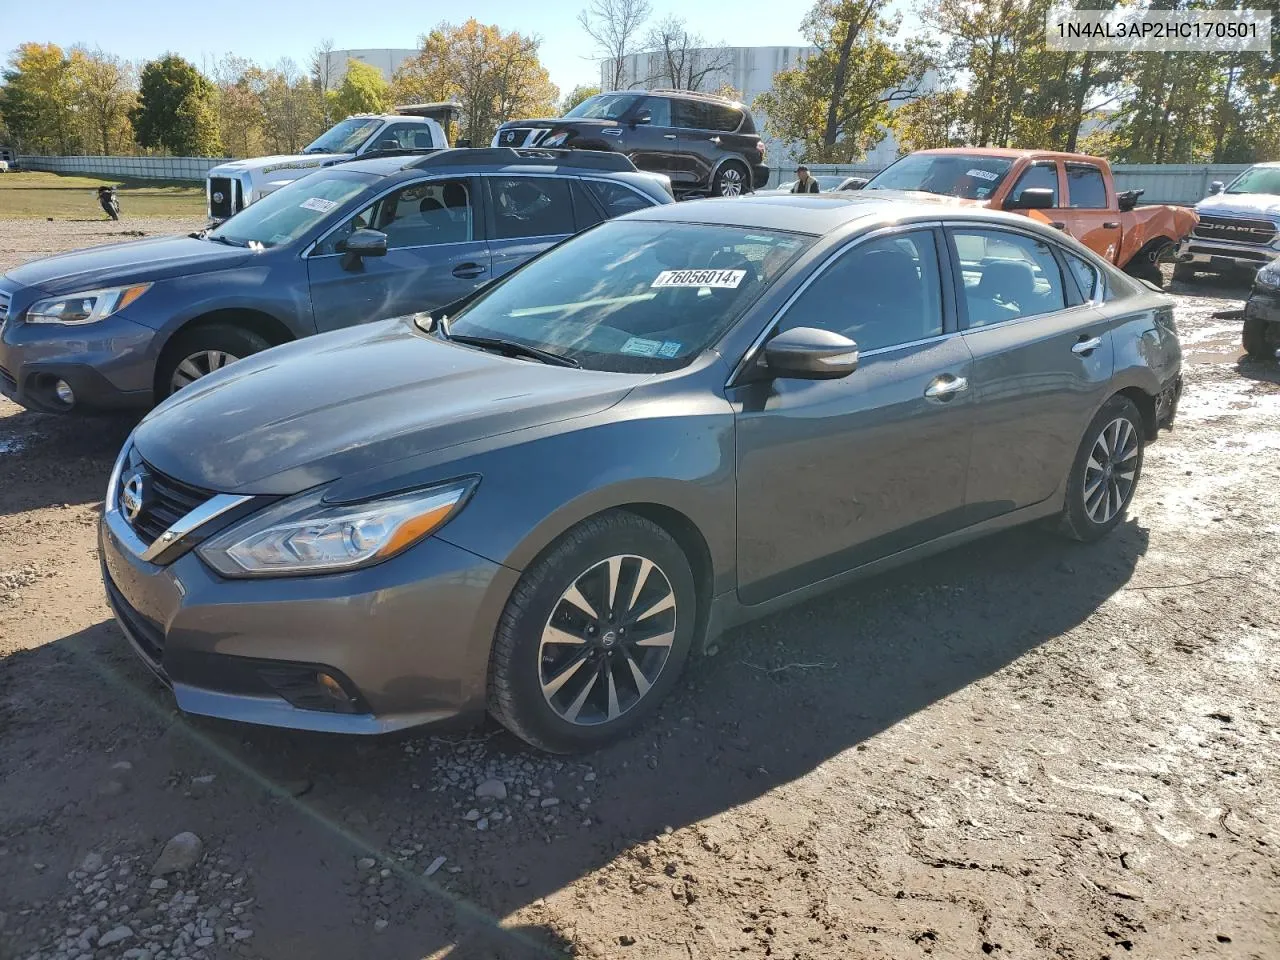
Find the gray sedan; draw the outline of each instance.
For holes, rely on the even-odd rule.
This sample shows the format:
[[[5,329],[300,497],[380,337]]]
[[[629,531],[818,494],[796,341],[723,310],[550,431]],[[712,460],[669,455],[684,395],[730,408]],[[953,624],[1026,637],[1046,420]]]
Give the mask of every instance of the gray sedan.
[[[1182,362],[1169,298],[1124,275],[1066,236],[1019,216],[852,195],[714,200],[652,208],[591,229],[445,310],[315,336],[235,363],[175,395],[141,422],[119,457],[107,491],[99,543],[108,598],[131,643],[188,712],[265,724],[348,733],[375,733],[486,711],[529,742],[551,751],[587,750],[636,727],[674,686],[687,657],[728,628],[863,576],[1017,524],[1047,520],[1077,540],[1098,540],[1120,523],[1139,479],[1145,444],[1174,419]]]

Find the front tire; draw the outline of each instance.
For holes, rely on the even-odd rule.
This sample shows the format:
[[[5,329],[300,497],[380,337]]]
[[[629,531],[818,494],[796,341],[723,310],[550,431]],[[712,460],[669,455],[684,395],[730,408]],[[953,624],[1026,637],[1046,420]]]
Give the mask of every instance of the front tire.
[[[546,752],[568,753],[594,749],[631,732],[650,716],[677,681],[691,647],[696,625],[697,592],[688,559],[672,537],[661,526],[622,510],[606,513],[573,527],[525,571],[509,599],[498,626],[490,663],[487,704],[492,715],[515,735]]]
[[[720,197],[738,197],[751,192],[749,179],[750,173],[745,166],[736,162],[727,162],[722,165],[713,178],[712,189],[713,196]]]
[[[1065,500],[1060,520],[1060,532],[1073,539],[1091,543],[1102,538],[1121,522],[1135,490],[1140,476],[1145,446],[1145,430],[1141,413],[1133,401],[1123,396],[1115,396],[1107,401],[1092,420],[1079,447],[1068,478]]]
[[[1173,271],[1173,279],[1180,282],[1190,283],[1196,279],[1196,271],[1190,264],[1175,264]]]
[[[179,333],[166,348],[157,366],[155,394],[157,403],[185,386],[237,360],[269,348],[271,344],[259,334],[242,327],[223,324],[210,324]]]
[[[1276,352],[1280,347],[1280,325],[1276,325],[1274,332],[1268,330],[1268,322],[1259,318],[1246,318],[1243,325],[1242,336],[1242,344],[1249,357],[1256,361],[1264,362],[1277,359]]]

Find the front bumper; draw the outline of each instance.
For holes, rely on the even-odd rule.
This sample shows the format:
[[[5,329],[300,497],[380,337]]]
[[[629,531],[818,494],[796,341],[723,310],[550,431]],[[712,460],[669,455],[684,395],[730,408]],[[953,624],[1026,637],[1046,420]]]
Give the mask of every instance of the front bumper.
[[[1255,271],[1275,259],[1280,252],[1270,246],[1215,240],[1207,240],[1192,236],[1182,240],[1178,245],[1176,257],[1177,263],[1206,271],[1247,270]]]
[[[216,575],[191,551],[166,567],[142,561],[128,543],[136,538],[118,511],[107,511],[98,531],[106,593],[120,627],[146,665],[173,690],[179,707],[188,713],[258,724],[334,733],[377,734],[482,712],[489,654],[497,621],[519,573],[442,541],[429,539],[393,559],[361,571],[310,577],[228,580]],[[307,707],[280,678],[310,677],[321,671],[334,678],[351,697],[343,709]]]
[[[47,413],[65,413],[75,410],[111,410],[147,408],[152,402],[152,365],[149,352],[157,332],[117,314],[99,322],[78,327],[8,321],[0,330],[0,393],[26,408]],[[67,381],[74,393],[76,400],[70,407],[58,399],[53,388],[58,380]]]
[[[1272,323],[1280,323],[1280,288],[1265,290],[1255,286],[1244,308],[1244,315],[1246,319],[1257,319]]]

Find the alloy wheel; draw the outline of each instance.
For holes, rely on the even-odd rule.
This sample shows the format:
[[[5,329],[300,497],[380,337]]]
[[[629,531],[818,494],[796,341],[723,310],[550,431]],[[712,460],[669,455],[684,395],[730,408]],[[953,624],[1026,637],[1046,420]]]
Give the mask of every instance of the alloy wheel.
[[[1083,485],[1084,504],[1086,512],[1092,521],[1098,524],[1106,524],[1123,509],[1132,494],[1138,464],[1139,442],[1137,432],[1131,421],[1125,418],[1117,418],[1105,426],[1095,441],[1085,467]]]
[[[720,172],[720,195],[724,197],[737,197],[742,195],[743,191],[744,179],[741,172],[736,167],[728,166]]]
[[[195,381],[235,361],[240,358],[226,352],[217,350],[204,350],[189,355],[177,366],[171,379],[171,392],[175,392]]]
[[[666,574],[653,561],[634,555],[614,555],[595,564],[574,579],[555,604],[540,639],[538,664],[540,685],[546,702],[560,718],[574,725],[589,726],[611,722],[636,706],[651,690],[669,659],[676,632],[677,616],[676,595]]]

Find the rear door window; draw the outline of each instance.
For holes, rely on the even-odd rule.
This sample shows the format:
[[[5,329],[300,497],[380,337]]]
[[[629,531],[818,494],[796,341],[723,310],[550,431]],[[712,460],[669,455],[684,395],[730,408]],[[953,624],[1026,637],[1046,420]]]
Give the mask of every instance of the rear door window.
[[[1068,203],[1071,208],[1086,209],[1108,209],[1105,182],[1101,171],[1097,166],[1068,164],[1066,168],[1068,184]]]
[[[951,234],[963,284],[963,299],[970,329],[1066,309],[1066,300],[1062,272],[1049,244],[1034,237],[1008,231],[956,229]]]
[[[569,181],[562,178],[538,177],[501,177],[487,178],[495,224],[495,240],[564,235],[575,233],[574,213],[570,195]]]
[[[677,99],[672,102],[672,122],[675,127],[687,129],[716,129],[713,125],[712,104],[690,99]]]

